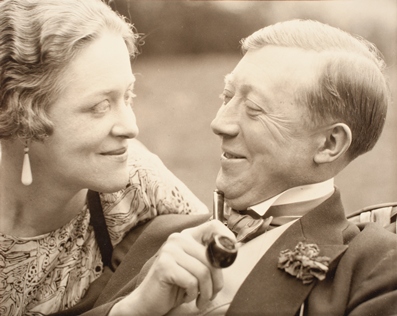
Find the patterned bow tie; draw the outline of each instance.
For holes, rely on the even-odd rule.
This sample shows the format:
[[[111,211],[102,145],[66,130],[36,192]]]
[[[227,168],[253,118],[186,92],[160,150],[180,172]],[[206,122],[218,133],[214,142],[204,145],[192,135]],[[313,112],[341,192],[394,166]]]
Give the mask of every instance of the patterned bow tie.
[[[268,231],[292,220],[299,218],[301,216],[280,216],[276,217],[270,216],[266,217],[262,217],[253,211],[252,210],[240,211],[236,211],[231,209],[227,220],[227,224],[228,228],[234,232],[236,236],[238,242],[246,242]]]

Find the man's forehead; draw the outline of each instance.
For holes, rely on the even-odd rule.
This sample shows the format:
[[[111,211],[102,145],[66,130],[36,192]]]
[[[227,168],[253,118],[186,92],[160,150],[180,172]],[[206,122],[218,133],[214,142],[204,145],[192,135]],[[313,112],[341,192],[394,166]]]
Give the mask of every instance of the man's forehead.
[[[253,49],[246,52],[232,73],[237,69],[243,67],[260,68],[266,71],[271,67],[275,67],[275,69],[280,70],[284,68],[291,69],[298,69],[306,66],[316,61],[318,61],[320,54],[313,50],[308,50],[298,47],[290,47],[274,45],[267,45],[260,48]]]
[[[243,90],[249,89],[261,82],[266,78],[272,82],[276,81],[295,80],[299,77],[299,81],[304,81],[311,80],[318,77],[319,72],[321,72],[323,62],[321,60],[320,56],[317,52],[296,47],[287,47],[268,45],[261,48],[248,51],[238,63],[231,73],[227,74],[224,79],[226,86],[228,84]]]

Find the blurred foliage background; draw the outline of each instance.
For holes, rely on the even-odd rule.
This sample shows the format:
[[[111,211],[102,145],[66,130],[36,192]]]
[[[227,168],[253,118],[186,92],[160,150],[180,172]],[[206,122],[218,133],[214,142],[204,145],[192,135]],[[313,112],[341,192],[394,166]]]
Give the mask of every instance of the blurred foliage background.
[[[113,7],[128,18],[142,35],[141,53],[133,62],[133,70],[137,77],[135,111],[140,129],[139,139],[150,149],[161,157],[165,164],[211,209],[215,178],[219,168],[220,151],[218,138],[211,132],[210,123],[221,104],[218,96],[222,92],[224,75],[231,72],[241,57],[239,43],[240,39],[267,25],[294,18],[319,20],[370,40],[381,50],[388,65],[387,71],[394,101],[397,90],[397,0],[315,1],[158,1],[144,0],[138,1],[116,0],[111,3]],[[394,102],[389,111],[385,128],[380,141],[371,152],[353,161],[336,179],[337,186],[341,189],[343,201],[348,212],[373,204],[397,200],[397,112]]]

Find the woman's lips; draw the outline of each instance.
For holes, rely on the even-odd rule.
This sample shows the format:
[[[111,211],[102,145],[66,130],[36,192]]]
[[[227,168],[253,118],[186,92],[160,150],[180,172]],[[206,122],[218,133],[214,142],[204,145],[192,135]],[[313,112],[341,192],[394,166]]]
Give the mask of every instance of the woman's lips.
[[[127,150],[128,149],[124,147],[122,148],[121,148],[114,150],[101,153],[101,155],[107,155],[112,156],[123,155]]]

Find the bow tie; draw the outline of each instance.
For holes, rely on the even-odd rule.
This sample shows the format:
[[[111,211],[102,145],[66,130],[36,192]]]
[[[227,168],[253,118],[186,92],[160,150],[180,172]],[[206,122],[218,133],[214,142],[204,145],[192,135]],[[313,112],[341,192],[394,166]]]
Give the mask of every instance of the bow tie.
[[[300,218],[300,216],[286,216],[288,215],[273,217],[274,216],[263,217],[251,210],[240,211],[236,211],[231,208],[229,216],[227,220],[227,224],[228,228],[234,232],[236,236],[238,242],[246,242],[266,232],[271,229],[275,228],[290,221]]]

